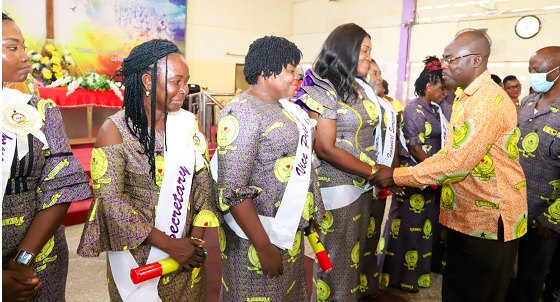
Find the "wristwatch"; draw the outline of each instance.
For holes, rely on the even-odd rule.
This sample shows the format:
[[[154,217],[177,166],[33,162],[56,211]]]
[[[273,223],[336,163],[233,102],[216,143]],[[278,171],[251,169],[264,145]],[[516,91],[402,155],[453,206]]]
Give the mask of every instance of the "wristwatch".
[[[376,166],[378,165],[374,165],[372,166],[371,175],[374,175],[379,169],[380,168]]]
[[[28,252],[24,250],[19,250],[19,251],[14,259],[16,263],[26,266],[31,266],[32,262],[33,262],[34,256],[33,254]]]

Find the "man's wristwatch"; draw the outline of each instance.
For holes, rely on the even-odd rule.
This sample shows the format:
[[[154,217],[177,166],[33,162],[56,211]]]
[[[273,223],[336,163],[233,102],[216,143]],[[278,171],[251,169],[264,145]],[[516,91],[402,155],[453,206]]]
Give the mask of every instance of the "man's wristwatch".
[[[26,266],[31,266],[33,262],[34,256],[33,254],[28,252],[24,250],[19,250],[19,251],[14,259],[16,263]]]
[[[378,165],[374,165],[372,166],[371,175],[374,175],[379,169],[380,168],[376,166]]]

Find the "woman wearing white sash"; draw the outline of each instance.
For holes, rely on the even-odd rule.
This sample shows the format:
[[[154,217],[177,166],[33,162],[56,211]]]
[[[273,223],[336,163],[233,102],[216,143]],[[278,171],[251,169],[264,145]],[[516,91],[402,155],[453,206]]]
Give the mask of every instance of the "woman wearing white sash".
[[[370,36],[362,28],[355,24],[345,24],[336,28],[327,38],[312,70],[308,70],[298,93],[298,101],[302,102],[309,111],[310,117],[318,120],[316,141],[314,146],[318,157],[322,160],[318,172],[323,198],[327,212],[321,226],[321,239],[333,262],[334,269],[327,273],[323,273],[317,263],[315,267],[313,300],[354,301],[367,297],[377,289],[377,269],[375,253],[375,247],[379,238],[379,229],[384,208],[382,204],[376,218],[374,214],[374,198],[372,190],[368,183],[368,178],[375,169],[377,154],[375,147],[374,132],[380,122],[380,113],[358,81],[358,77],[365,78],[369,69],[371,42]]]
[[[194,115],[181,109],[185,96],[188,92],[187,82],[190,76],[187,63],[175,44],[166,40],[152,40],[136,46],[123,62],[120,74],[126,87],[124,95],[124,109],[109,118],[100,129],[95,146],[92,152],[91,170],[94,192],[94,199],[84,229],[78,251],[81,256],[95,257],[104,251],[108,252],[107,272],[110,301],[206,301],[206,273],[204,264],[203,251],[199,246],[205,243],[191,238],[204,239],[204,227],[217,227],[219,223],[214,198],[215,186],[207,167],[205,139],[198,131],[198,125]],[[158,279],[146,281],[137,286],[130,281],[129,274],[131,268],[160,260],[169,256],[181,264],[179,269]]]
[[[2,233],[2,301],[65,301],[65,293],[68,268],[68,248],[62,223],[71,202],[90,198],[89,179],[77,159],[73,156],[59,109],[52,101],[39,98],[13,89],[3,88],[2,93]],[[19,28],[10,17],[2,13],[2,81],[20,83],[26,81],[29,71],[29,57],[26,53],[24,38]]]
[[[404,195],[395,197],[397,202],[393,202],[389,213],[388,232],[382,278],[382,285],[396,287],[409,292],[417,292],[419,287],[430,287],[430,271],[441,272],[442,237],[440,233],[442,229],[438,222],[439,214],[439,202],[441,190],[437,188],[427,187],[425,189],[407,188]],[[425,67],[415,82],[415,93],[417,97],[409,102],[403,113],[403,131],[409,152],[400,152],[400,160],[402,165],[413,166],[439,151],[443,143],[447,121],[438,105],[444,99],[442,71],[441,63],[437,57],[429,57],[424,61]]]
[[[222,260],[223,278],[220,301],[307,301],[304,266],[304,228],[312,224],[312,220],[319,221],[324,212],[316,175],[311,165],[311,152],[314,136],[313,126],[306,113],[295,105],[283,99],[292,97],[295,93],[299,77],[295,69],[301,58],[301,51],[291,42],[281,37],[267,36],[253,41],[245,58],[244,75],[251,87],[234,98],[220,113],[218,128],[218,148],[215,155],[219,161],[217,192],[220,208],[225,214],[226,223],[220,231],[223,251]],[[277,225],[286,225],[285,230],[279,230]],[[296,176],[305,176],[300,182]],[[292,193],[298,196],[288,198]]]

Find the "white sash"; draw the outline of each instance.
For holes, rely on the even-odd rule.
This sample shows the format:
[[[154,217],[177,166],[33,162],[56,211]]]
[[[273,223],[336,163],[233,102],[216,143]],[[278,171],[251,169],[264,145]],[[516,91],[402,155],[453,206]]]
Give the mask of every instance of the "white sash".
[[[291,249],[292,247],[308,193],[311,169],[312,142],[310,133],[311,127],[306,115],[298,106],[286,100],[279,100],[283,107],[288,111],[295,121],[299,131],[299,136],[298,145],[295,158],[295,162],[279,208],[275,217],[259,216],[261,222],[272,243],[278,247],[284,249]],[[241,228],[236,222],[232,214],[229,213],[223,216],[225,221],[232,230],[241,238],[248,239],[248,238]],[[211,169],[216,180],[218,166],[217,161],[217,156],[214,156],[211,161]]]
[[[332,210],[345,207],[351,204],[362,194],[369,191],[373,188],[368,182],[365,188],[361,188],[351,185],[342,185],[338,186],[321,188],[321,194],[323,198],[323,202],[326,210]]]
[[[189,204],[189,199],[195,168],[195,162],[199,157],[188,144],[188,129],[195,125],[194,116],[183,109],[177,112],[169,112],[166,124],[167,141],[167,148],[164,154],[164,174],[158,202],[155,223],[155,227],[171,237],[180,239],[184,230]],[[108,256],[113,276],[122,300],[126,302],[137,301],[161,301],[158,295],[157,287],[160,277],[145,281],[137,285],[133,284],[130,278],[130,270],[139,266],[129,251],[108,251]],[[156,247],[152,246],[146,263],[151,263],[169,257],[169,255]]]
[[[443,148],[444,147],[446,134],[448,130],[447,120],[443,114],[441,107],[437,103],[433,102],[430,103],[433,105],[437,108],[437,112],[439,115],[440,124],[441,130],[441,148]]]
[[[4,129],[2,131],[2,172],[1,195],[2,201],[4,195],[8,179],[9,179],[9,175],[13,161],[16,148],[16,134],[13,133]]]
[[[376,162],[391,167],[392,165],[396,147],[397,119],[397,113],[393,106],[388,102],[379,98],[375,93],[369,84],[361,80],[357,80],[360,85],[364,88],[369,100],[373,102],[380,118],[380,121],[375,130],[375,146],[378,157]],[[386,125],[385,138],[381,141],[383,112],[379,108],[382,107],[387,115],[388,119],[388,125]]]

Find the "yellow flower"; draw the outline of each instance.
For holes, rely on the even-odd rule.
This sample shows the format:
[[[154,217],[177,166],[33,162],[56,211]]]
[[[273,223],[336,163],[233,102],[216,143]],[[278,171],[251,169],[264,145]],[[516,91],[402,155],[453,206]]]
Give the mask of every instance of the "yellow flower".
[[[52,78],[52,73],[49,69],[45,68],[43,68],[42,71],[43,77],[48,80]]]
[[[61,72],[63,71],[61,70],[63,70],[61,66],[57,64],[53,61],[52,71],[56,73]]]
[[[51,62],[54,64],[60,64],[62,60],[60,56],[58,55],[53,55],[51,59]]]
[[[42,57],[40,60],[40,63],[44,64],[48,64],[49,62],[49,57],[45,56],[46,57]]]
[[[56,49],[52,44],[46,44],[45,47],[46,50],[52,53],[52,52],[57,50]]]
[[[65,78],[63,77],[65,76],[63,72],[57,72],[55,75],[57,79]]]

